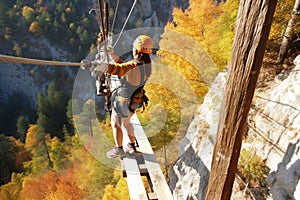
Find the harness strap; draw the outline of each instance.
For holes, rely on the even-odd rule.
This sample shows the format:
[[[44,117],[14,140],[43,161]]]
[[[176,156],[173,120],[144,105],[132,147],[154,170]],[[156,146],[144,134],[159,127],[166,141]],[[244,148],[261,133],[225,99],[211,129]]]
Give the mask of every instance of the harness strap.
[[[145,79],[144,81],[145,77],[145,65],[143,64],[141,65],[139,65],[139,70],[140,68],[139,72],[140,70],[140,85],[144,85],[146,81]],[[148,78],[147,76],[146,78]]]

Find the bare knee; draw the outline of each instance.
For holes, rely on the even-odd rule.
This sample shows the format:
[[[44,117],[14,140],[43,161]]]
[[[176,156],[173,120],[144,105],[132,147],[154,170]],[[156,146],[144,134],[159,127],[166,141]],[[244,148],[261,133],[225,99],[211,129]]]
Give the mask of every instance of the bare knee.
[[[121,127],[119,123],[112,121],[111,122],[111,127],[114,129],[121,129]]]
[[[133,134],[133,129],[134,131],[132,124],[130,122],[130,118],[129,120],[125,120],[122,122],[125,128],[129,134]]]

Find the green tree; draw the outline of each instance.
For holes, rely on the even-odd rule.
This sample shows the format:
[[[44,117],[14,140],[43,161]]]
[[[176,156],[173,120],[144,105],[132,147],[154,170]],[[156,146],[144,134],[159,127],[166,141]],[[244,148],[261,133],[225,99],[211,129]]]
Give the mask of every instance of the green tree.
[[[61,2],[54,4],[56,7],[57,12],[62,13],[64,12],[64,7],[63,2]]]
[[[68,157],[69,153],[66,148],[63,142],[59,141],[59,139],[55,137],[51,140],[50,148],[49,153],[51,160],[53,164],[53,170],[58,172],[59,171],[65,168],[65,165],[68,160]]]
[[[76,119],[76,121],[78,132],[87,134],[93,136],[93,130],[92,121],[96,119],[95,110],[95,102],[92,100],[88,100],[84,105],[82,111],[78,116]]]
[[[37,100],[37,113],[38,117],[37,122],[38,126],[44,129],[44,130],[48,130],[50,129],[49,124],[51,123],[50,120],[46,116],[48,110],[47,109],[48,104],[46,98],[44,94],[40,92],[38,95]]]
[[[75,129],[74,120],[74,116],[80,114],[82,110],[82,106],[83,104],[81,100],[77,99],[70,99],[67,106],[67,111],[66,115],[68,119],[69,127],[67,125],[66,127],[70,134],[71,133],[73,136]]]
[[[5,24],[6,12],[5,8],[5,4],[3,0],[1,0],[0,3],[0,25],[1,29],[0,30],[3,30],[1,31],[2,33],[3,36],[3,32],[2,31],[4,30]]]
[[[25,147],[27,151],[29,151],[32,155],[32,160],[28,161],[29,162],[24,163],[25,168],[34,174],[41,174],[47,171],[52,168],[52,162],[49,153],[49,149],[48,145],[52,143],[51,142],[50,137],[46,135],[40,127],[36,125],[30,125],[30,126],[27,132],[26,137]]]
[[[8,1],[1,0],[0,3],[0,34],[1,38],[4,37],[5,33],[5,30],[8,25],[9,20],[8,17],[7,12],[9,8]]]
[[[41,141],[41,134],[38,134],[42,131],[41,130],[37,125],[30,124],[26,134],[25,144],[25,148],[30,152],[33,154],[37,151],[39,144],[40,139]]]
[[[39,15],[38,20],[38,22],[43,30],[48,30],[48,29],[50,25],[51,20],[51,16],[49,12],[43,12]]]
[[[0,185],[7,184],[5,183],[9,182],[10,176],[9,165],[11,164],[11,160],[14,160],[10,157],[8,158],[7,156],[4,148],[8,146],[9,146],[8,142],[4,135],[2,133],[0,136],[0,143],[1,141],[0,149],[0,172],[1,170],[0,179]]]
[[[21,93],[14,93],[8,97],[8,100],[6,104],[2,104],[2,109],[0,115],[0,120],[1,118],[0,125],[0,132],[5,133],[9,133],[15,137],[15,138],[19,138],[19,135],[15,133],[17,133],[17,128],[16,126],[18,117],[21,115],[26,116],[28,116],[29,121],[33,121],[34,117],[35,119],[35,114],[32,109],[27,105],[30,105],[30,102],[28,98]]]
[[[29,128],[29,120],[23,116],[20,116],[17,120],[17,131],[20,135],[20,138],[22,142],[25,142],[26,133],[28,128]]]
[[[48,92],[47,97],[40,93],[38,96],[37,107],[37,114],[38,116],[37,123],[46,133],[50,133],[51,138],[52,137],[57,137],[60,139],[64,139],[63,130],[64,125],[68,125],[68,122],[66,114],[67,110],[68,95],[66,95],[63,91],[59,89],[55,82],[51,82],[48,87]]]

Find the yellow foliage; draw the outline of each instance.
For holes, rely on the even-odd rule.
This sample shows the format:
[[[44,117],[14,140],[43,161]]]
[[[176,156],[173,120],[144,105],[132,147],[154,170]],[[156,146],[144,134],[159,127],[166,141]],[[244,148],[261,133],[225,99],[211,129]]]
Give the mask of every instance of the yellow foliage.
[[[32,22],[29,28],[29,31],[33,33],[37,36],[41,35],[42,34],[42,30],[39,23],[35,21],[33,22]]]
[[[285,30],[291,15],[295,1],[278,0],[274,16],[272,23],[271,30],[270,29],[269,39],[272,40],[281,39]],[[300,17],[298,14],[298,19],[295,20],[294,28],[295,32],[298,31],[299,33],[300,25]]]
[[[28,130],[27,129],[25,148],[30,151],[34,151],[36,148],[39,142],[38,137],[37,139],[38,132],[39,134],[40,128],[36,125],[30,124]]]
[[[115,187],[112,185],[107,185],[105,189],[104,190],[104,194],[102,200],[121,200],[119,199],[125,200],[130,199],[127,183],[126,179],[124,178],[120,178],[116,186]]]
[[[208,54],[202,49],[202,43],[206,37],[206,30],[208,26],[216,17],[219,13],[219,8],[213,5],[212,1],[208,0],[202,1],[190,1],[190,8],[184,11],[180,9],[174,9],[173,14],[173,22],[167,24],[160,44],[161,49],[157,52],[163,63],[167,64],[168,67],[180,74],[186,83],[185,84],[189,85],[191,89],[198,99],[199,103],[201,103],[206,92],[207,92],[207,88],[206,84],[210,84],[216,74],[217,69],[210,59]]]
[[[70,13],[71,12],[71,8],[69,7],[68,7],[65,9],[66,13]]]
[[[235,0],[230,0],[225,3],[218,6],[219,11],[218,16],[207,25],[206,32],[207,37],[205,37],[205,40],[201,43],[207,51],[214,61],[220,70],[221,70],[228,65],[230,59],[231,51],[235,30],[235,26],[238,9],[239,1]]]
[[[153,71],[148,83],[145,88],[150,101],[149,106],[145,112],[141,114],[139,118],[143,126],[147,125],[147,131],[145,130],[153,149],[156,150],[169,143],[180,135],[184,135],[189,125],[198,104],[202,103],[204,97],[218,72],[222,70],[229,62],[235,28],[235,24],[239,1],[235,0],[228,0],[226,3],[217,5],[210,0],[199,1],[191,0],[189,8],[183,11],[177,7],[173,11],[173,21],[167,24],[159,44],[160,48],[157,53],[158,57],[153,61]]]
[[[179,9],[174,9],[173,14],[173,22],[167,24],[165,29],[175,31],[180,33],[185,37],[189,37],[209,54],[217,65],[219,71],[223,69],[227,65],[229,61],[235,28],[235,24],[239,1],[235,0],[230,0],[223,4],[215,5],[211,0],[205,0],[200,2],[195,0],[190,2],[190,6],[187,10],[183,11]],[[174,65],[178,67],[187,66],[189,65],[186,63],[182,62],[187,56],[175,55],[171,55],[172,53],[160,51],[157,53],[164,58],[163,61],[168,63],[172,68]],[[181,37],[172,37],[168,36],[168,42],[173,42],[185,46],[185,50],[189,53],[192,49],[181,43],[178,43]],[[163,33],[161,45],[160,43],[161,49],[165,49],[163,40],[167,40]],[[192,72],[189,74],[194,74],[194,71],[190,71],[190,68],[184,67],[185,72]],[[204,55],[203,51],[192,56],[200,58],[199,53]]]
[[[22,52],[22,50],[19,45],[20,44],[15,44],[13,48],[13,49],[16,53],[17,56],[21,56]]]
[[[33,20],[34,16],[34,12],[33,8],[32,8],[28,6],[24,6],[22,9],[22,15],[25,19],[26,21],[31,22],[29,21]]]

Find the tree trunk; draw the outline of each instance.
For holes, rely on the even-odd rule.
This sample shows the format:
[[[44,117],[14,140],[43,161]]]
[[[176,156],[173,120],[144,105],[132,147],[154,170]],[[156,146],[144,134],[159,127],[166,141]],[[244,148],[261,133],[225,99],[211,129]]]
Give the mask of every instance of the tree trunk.
[[[297,13],[298,11],[299,13],[300,5],[300,0],[296,0],[294,6],[291,16],[291,17],[286,28],[279,51],[278,57],[277,58],[277,62],[278,64],[282,64],[283,63],[285,59],[290,46],[292,34],[293,34],[294,23]]]
[[[206,200],[229,200],[232,192],[232,188],[235,177],[243,136],[247,118],[263,58],[274,12],[277,0],[245,0],[240,2],[235,37],[233,45],[228,77],[225,93],[225,97],[222,106],[218,128],[218,137],[214,149],[210,176],[206,196]]]
[[[45,148],[48,160],[48,164],[51,169],[53,168],[53,163],[51,159],[49,151],[47,146],[45,137],[43,137],[43,141]]]

